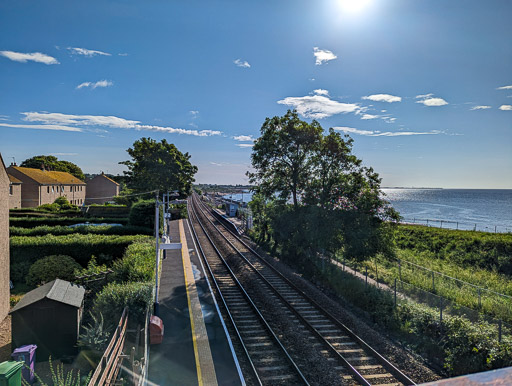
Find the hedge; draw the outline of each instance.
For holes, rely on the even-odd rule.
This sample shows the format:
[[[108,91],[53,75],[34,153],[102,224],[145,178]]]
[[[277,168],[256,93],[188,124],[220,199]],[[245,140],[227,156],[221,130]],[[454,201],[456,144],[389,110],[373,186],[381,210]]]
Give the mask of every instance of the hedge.
[[[64,226],[76,224],[89,222],[90,223],[116,223],[126,225],[129,221],[125,218],[98,218],[90,217],[92,218],[80,217],[44,217],[40,218],[36,217],[35,218],[11,217],[9,221],[10,221],[10,226],[18,227],[31,228],[44,225],[55,226]]]
[[[152,239],[144,242],[137,242],[132,244],[127,247],[122,258],[114,262],[112,269],[114,272],[112,275],[112,280],[119,283],[136,281],[140,282],[153,280],[155,271],[155,245]]]
[[[40,236],[19,236],[11,237],[10,242],[10,247],[11,265],[20,264],[24,262],[32,263],[43,257],[51,255],[62,254],[72,256],[78,263],[84,267],[86,266],[92,255],[98,256],[99,264],[104,263],[111,259],[121,258],[125,250],[131,243],[148,239],[150,237],[141,235],[129,236],[83,234],[70,234],[72,235],[56,236],[52,235]]]
[[[41,236],[50,234],[55,235],[82,234],[92,234],[115,235],[152,235],[155,230],[148,228],[128,225],[124,226],[113,226],[109,225],[103,226],[85,226],[69,227],[60,225],[56,226],[43,225],[32,228],[14,227],[10,227],[10,236]]]
[[[54,255],[52,256],[48,256],[35,262],[35,263],[30,266],[29,272],[26,278],[26,284],[31,287],[35,287],[43,283],[49,282],[57,278],[69,281],[73,281],[75,275],[74,273],[76,269],[80,269],[80,266],[72,257],[64,255]]]

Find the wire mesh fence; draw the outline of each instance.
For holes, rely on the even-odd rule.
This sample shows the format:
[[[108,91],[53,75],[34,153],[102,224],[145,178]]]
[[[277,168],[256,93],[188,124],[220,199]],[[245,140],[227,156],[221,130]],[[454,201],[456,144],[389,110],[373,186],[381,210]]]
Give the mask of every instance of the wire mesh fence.
[[[468,222],[447,220],[435,219],[429,219],[415,218],[415,217],[402,218],[402,223],[409,224],[413,224],[424,225],[430,227],[434,227],[450,229],[461,230],[466,230],[487,232],[498,233],[512,233],[512,226],[508,225],[494,225]]]

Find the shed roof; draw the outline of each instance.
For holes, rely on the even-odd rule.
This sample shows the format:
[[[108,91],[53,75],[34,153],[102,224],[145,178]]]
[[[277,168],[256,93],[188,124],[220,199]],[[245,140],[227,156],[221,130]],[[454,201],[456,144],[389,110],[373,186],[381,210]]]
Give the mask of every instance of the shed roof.
[[[15,177],[9,174],[8,175],[10,182],[10,183],[15,184],[20,184],[23,182],[21,181]]]
[[[78,185],[85,185],[85,183],[69,173],[65,172],[55,171],[47,171],[34,168],[30,168],[15,166],[9,167],[12,168],[32,179],[40,184],[48,185],[49,184],[55,184]]]
[[[82,304],[85,292],[84,287],[60,279],[56,279],[39,287],[25,294],[19,302],[10,312],[11,313],[15,312],[39,301],[46,298],[69,305],[79,308]]]

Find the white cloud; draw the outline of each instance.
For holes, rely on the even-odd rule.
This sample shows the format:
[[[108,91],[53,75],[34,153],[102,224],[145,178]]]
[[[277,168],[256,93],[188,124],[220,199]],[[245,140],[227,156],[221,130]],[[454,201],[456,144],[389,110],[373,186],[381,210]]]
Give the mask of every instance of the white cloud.
[[[234,136],[233,139],[237,141],[252,141],[256,140],[251,136],[253,135],[242,135],[238,136]]]
[[[313,92],[317,95],[329,96],[329,94],[328,90],[320,89],[315,89]]]
[[[485,105],[477,105],[479,106],[475,106],[470,109],[471,110],[478,110],[491,109],[491,106]]]
[[[512,85],[510,85],[506,86],[498,87],[497,90],[512,90]]]
[[[512,111],[512,105],[501,105],[499,108],[500,110],[505,111]]]
[[[363,120],[368,120],[380,118],[380,116],[378,115],[367,114],[363,114],[361,118]]]
[[[249,68],[252,66],[246,61],[244,61],[240,59],[237,59],[232,62],[236,65],[236,66],[244,68]]]
[[[0,55],[5,57],[11,60],[24,63],[28,61],[32,61],[40,63],[43,63],[47,65],[55,64],[59,64],[58,60],[48,55],[41,53],[37,52],[31,53],[22,53],[11,51],[0,51]]]
[[[362,97],[362,99],[375,101],[378,102],[385,102],[390,103],[397,102],[401,102],[402,98],[398,96],[394,96],[389,94],[373,94],[375,95],[371,95]]]
[[[193,116],[191,117],[195,118],[199,115],[199,111],[195,110],[192,110],[188,112]]]
[[[386,110],[381,110],[382,113],[386,113],[388,111]]]
[[[420,103],[426,105],[424,106],[432,107],[436,107],[446,105],[448,104],[448,102],[441,98],[433,97],[432,93],[429,94],[421,95],[416,96],[416,99],[422,99],[418,101],[415,103]]]
[[[210,162],[211,165],[219,166],[220,167],[224,166],[222,163]]]
[[[235,145],[241,148],[251,148],[255,145],[253,144],[237,144]]]
[[[342,113],[350,113],[359,111],[360,107],[356,104],[342,103],[332,100],[324,96],[318,95],[313,96],[295,97],[287,97],[277,102],[284,105],[291,106],[296,109],[298,113],[305,117],[310,118],[319,119]]]
[[[16,124],[12,124],[0,123],[1,128],[2,127],[19,128],[27,129],[50,130],[64,131],[77,132],[82,132],[83,130],[79,128],[75,127],[71,127],[63,125],[49,124],[40,125],[38,124],[34,125]]]
[[[442,131],[435,130],[428,132],[413,132],[407,131],[389,132],[385,132],[365,130],[360,130],[355,128],[347,127],[334,127],[334,130],[341,131],[345,133],[362,135],[365,136],[377,137],[381,136],[392,137],[402,136],[425,135],[432,135],[443,134]]]
[[[386,116],[381,118],[387,123],[393,123],[395,122],[397,118],[393,117]]]
[[[204,137],[208,136],[221,135],[222,131],[212,130],[192,130],[151,125],[143,125],[140,121],[130,120],[113,116],[77,115],[57,113],[37,112],[23,112],[24,117],[23,120],[31,122],[39,122],[44,123],[43,127],[54,125],[69,125],[74,126],[78,125],[89,126],[95,126],[128,129],[143,130],[168,133],[171,134],[180,134]],[[73,131],[82,131],[82,130],[72,126]]]
[[[86,48],[71,47],[66,48],[73,54],[78,55],[82,55],[88,57],[92,57],[98,55],[107,56],[111,56],[111,54],[102,51],[85,49]]]
[[[89,87],[93,89],[100,87],[104,88],[105,87],[109,87],[113,85],[113,82],[109,80],[99,80],[101,81],[93,82],[84,82],[77,86],[76,89],[80,89],[85,87]]]
[[[316,59],[315,61],[315,65],[321,65],[325,62],[331,61],[332,60],[337,59],[337,56],[332,52],[328,50],[324,50],[317,48],[319,47],[314,47],[314,51],[313,53]]]

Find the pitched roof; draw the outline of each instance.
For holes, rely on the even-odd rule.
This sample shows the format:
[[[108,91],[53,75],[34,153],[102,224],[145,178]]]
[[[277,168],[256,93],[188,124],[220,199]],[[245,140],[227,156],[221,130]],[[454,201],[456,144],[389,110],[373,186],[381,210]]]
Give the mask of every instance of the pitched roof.
[[[13,176],[9,174],[8,175],[9,179],[11,183],[16,184],[20,184],[23,182]]]
[[[46,298],[59,302],[73,306],[78,308],[81,307],[85,292],[84,287],[60,279],[56,279],[39,287],[27,293],[23,297],[9,313],[12,313]]]
[[[44,171],[39,169],[22,167],[16,166],[9,167],[12,168],[41,184],[49,185],[48,184],[85,185],[85,183],[72,175],[66,172],[50,171]]]
[[[87,182],[89,182],[98,178],[103,178],[115,184],[115,185],[119,185],[119,183],[118,183],[107,176],[103,173],[101,173],[90,180]]]

